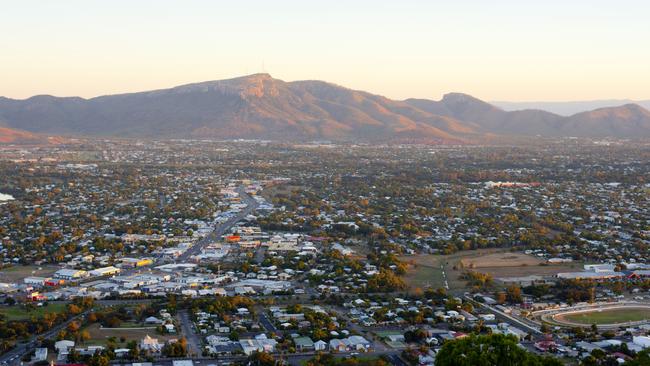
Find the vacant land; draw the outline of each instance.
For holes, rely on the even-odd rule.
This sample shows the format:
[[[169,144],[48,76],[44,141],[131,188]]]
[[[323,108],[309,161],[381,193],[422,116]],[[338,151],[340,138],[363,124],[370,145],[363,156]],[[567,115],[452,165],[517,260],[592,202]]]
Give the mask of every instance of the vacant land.
[[[43,277],[49,277],[60,268],[53,266],[25,266],[18,265],[9,267],[0,270],[0,282],[5,282],[10,283],[21,282],[26,277],[34,276]]]
[[[166,340],[178,338],[177,336],[163,335],[157,334],[155,327],[149,327],[141,329],[129,329],[101,328],[99,324],[93,324],[85,328],[90,334],[91,338],[86,344],[93,345],[106,345],[111,337],[113,338],[117,346],[120,347],[126,346],[129,341],[134,340],[139,342],[147,335],[158,339],[163,344]]]
[[[477,269],[478,272],[491,274],[494,279],[509,277],[522,277],[531,275],[546,276],[552,276],[562,272],[582,271],[582,265],[574,263],[572,264],[546,265],[511,267],[498,267]]]
[[[302,189],[302,187],[300,186],[288,184],[280,184],[266,188],[261,192],[261,196],[267,200],[267,201],[272,202],[273,198],[279,195],[287,196],[291,195],[292,191]]]
[[[496,279],[503,277],[520,277],[532,275],[545,276],[551,276],[561,272],[577,271],[582,269],[582,264],[577,262],[557,264],[548,264],[542,259],[522,253],[491,249],[492,250],[475,251],[479,253],[466,255],[456,260],[453,265],[452,272],[458,272],[459,276],[464,270],[471,270],[489,274]]]
[[[480,249],[482,250],[464,251],[448,255],[426,255],[404,256],[400,259],[409,264],[409,269],[404,279],[411,289],[431,287],[436,288],[443,287],[446,279],[450,290],[461,290],[465,288],[466,282],[460,278],[464,271],[469,270],[490,274],[493,278],[508,277],[518,277],[532,275],[551,276],[561,272],[575,271],[581,269],[581,263],[569,263],[553,265],[548,265],[541,259],[518,252],[513,252],[503,249]]]
[[[544,262],[543,260],[526,254],[513,252],[506,252],[502,253],[495,253],[483,255],[476,257],[464,258],[460,260],[460,262],[464,268],[472,269],[510,267],[533,266],[539,265]]]
[[[555,316],[556,320],[588,325],[592,324],[603,325],[650,320],[650,308],[627,308],[619,308],[598,310],[568,314],[563,314]]]
[[[22,305],[12,306],[0,306],[0,314],[6,316],[7,320],[19,320],[30,319],[33,317],[38,318],[42,317],[46,313],[59,313],[65,310],[66,304],[58,303],[51,303],[47,305],[39,307],[28,308]]]

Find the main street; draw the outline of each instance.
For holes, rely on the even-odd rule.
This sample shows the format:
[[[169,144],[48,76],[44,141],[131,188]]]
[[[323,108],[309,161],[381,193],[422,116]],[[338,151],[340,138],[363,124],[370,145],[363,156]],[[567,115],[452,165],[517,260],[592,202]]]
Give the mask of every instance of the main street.
[[[217,241],[235,225],[253,212],[259,205],[257,201],[244,191],[244,187],[240,187],[237,189],[242,203],[246,204],[246,207],[225,222],[217,225],[214,230],[189,248],[174,261],[178,262],[186,262],[191,256],[199,254],[206,246]]]

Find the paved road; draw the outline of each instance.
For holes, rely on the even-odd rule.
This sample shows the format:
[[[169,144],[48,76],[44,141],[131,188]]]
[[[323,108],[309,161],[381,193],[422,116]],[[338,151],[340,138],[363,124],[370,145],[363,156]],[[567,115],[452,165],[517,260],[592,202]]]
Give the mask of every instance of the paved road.
[[[538,328],[519,319],[505,313],[492,306],[482,303],[476,301],[467,296],[464,297],[473,303],[478,305],[488,310],[494,314],[498,317],[505,320],[509,323],[514,323],[518,326],[523,328],[534,336],[540,336],[544,334]]]
[[[255,262],[259,265],[261,265],[263,262],[266,256],[266,247],[263,247],[261,246],[256,250],[255,255]]]
[[[187,310],[181,310],[178,314],[179,319],[182,332],[187,341],[188,349],[188,355],[201,356],[201,341],[199,337],[196,333],[193,326]]]
[[[248,205],[236,215],[225,222],[216,226],[213,232],[210,233],[193,245],[175,260],[177,262],[186,262],[191,256],[199,254],[204,247],[221,239],[222,236],[236,224],[242,220],[248,215],[252,213],[258,206],[258,202],[245,192],[244,187],[239,187],[238,191],[242,202]]]
[[[246,361],[247,357],[239,355],[240,356],[221,356],[217,358],[199,357],[189,357],[184,359],[192,359],[195,366],[212,365],[221,365],[230,364],[237,361],[241,362]],[[300,366],[304,365],[304,361],[311,359],[317,354],[314,352],[305,352],[307,353],[289,354],[272,354],[277,359],[281,359],[289,363],[289,365]],[[358,357],[373,357],[386,356],[392,365],[401,366],[408,366],[399,357],[400,351],[393,350],[389,351],[377,351],[365,353],[360,353]],[[153,366],[172,366],[172,361],[168,359],[158,360],[153,362]],[[333,355],[338,358],[352,358],[351,353],[337,353]],[[115,361],[111,364],[118,365],[130,366],[131,362],[124,363],[119,361]]]
[[[277,328],[274,325],[263,312],[263,310],[262,310],[259,315],[259,321],[268,332],[277,332]]]
[[[408,364],[403,361],[397,354],[392,354],[387,356],[388,359],[391,364],[395,366],[408,366]]]

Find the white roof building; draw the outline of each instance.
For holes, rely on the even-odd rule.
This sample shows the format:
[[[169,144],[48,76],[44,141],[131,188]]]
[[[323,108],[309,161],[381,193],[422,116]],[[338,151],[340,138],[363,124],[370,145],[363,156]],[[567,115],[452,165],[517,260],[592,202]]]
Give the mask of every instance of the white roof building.
[[[120,269],[113,266],[107,266],[109,267],[98,268],[91,271],[90,272],[90,276],[96,277],[103,276],[107,276],[114,275],[120,273]]]
[[[650,348],[650,336],[634,336],[633,339],[633,343],[640,346],[644,348]]]
[[[85,271],[83,270],[69,269],[65,268],[59,270],[55,272],[54,277],[61,279],[76,279],[85,277],[89,274]]]

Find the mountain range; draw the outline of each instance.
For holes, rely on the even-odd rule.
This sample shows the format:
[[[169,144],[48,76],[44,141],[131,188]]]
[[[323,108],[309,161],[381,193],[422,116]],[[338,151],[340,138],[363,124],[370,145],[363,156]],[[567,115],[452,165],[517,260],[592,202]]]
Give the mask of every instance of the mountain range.
[[[520,136],[564,136],[638,138],[650,137],[650,112],[634,103],[564,116],[540,110],[507,111],[468,95],[459,93],[446,94],[440,101],[422,99],[392,100],[385,97],[320,81],[304,81],[284,82],[263,73],[226,80],[203,82],[154,91],[104,96],[88,99],[73,97],[36,96],[23,100],[0,98],[0,127],[44,135],[101,136],[163,138],[229,139],[237,138],[294,141],[327,140],[334,141],[448,143],[472,143],[495,137]]]
[[[513,111],[527,109],[534,109],[543,110],[564,116],[570,116],[582,112],[591,110],[618,106],[628,104],[637,104],[646,109],[650,109],[650,100],[611,99],[611,100],[568,101],[559,101],[549,102],[545,101],[535,102],[522,102],[496,101],[489,102],[492,104],[507,111]]]

